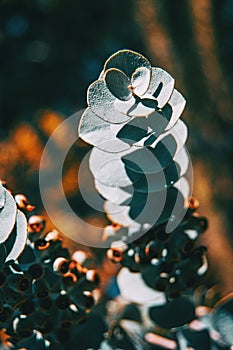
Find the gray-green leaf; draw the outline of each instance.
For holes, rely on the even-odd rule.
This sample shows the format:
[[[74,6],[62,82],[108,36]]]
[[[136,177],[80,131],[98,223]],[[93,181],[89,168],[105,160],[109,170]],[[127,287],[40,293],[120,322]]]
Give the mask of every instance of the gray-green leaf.
[[[151,70],[151,66],[148,60],[142,55],[133,51],[129,50],[120,50],[111,56],[106,62],[104,66],[105,71],[111,68],[116,68],[123,71],[130,79],[135,70],[140,67],[146,67]]]
[[[158,103],[158,107],[161,108],[167,103],[173,91],[175,82],[171,75],[162,69],[157,67],[152,67],[150,84],[147,93],[153,95],[156,99]]]
[[[98,80],[93,83],[90,86],[87,93],[87,98],[88,104],[93,112],[95,114],[107,122],[119,124],[130,120],[131,117],[121,113],[114,108],[114,103],[116,99],[111,93],[107,87],[104,80]]]
[[[0,243],[4,242],[9,236],[15,224],[16,215],[16,211],[17,209],[15,201],[12,195],[4,188],[3,189],[2,197],[4,194],[5,198],[4,206],[0,211]]]
[[[123,101],[125,101],[129,100],[132,96],[132,92],[130,89],[131,82],[130,80],[121,70],[112,68],[106,71],[104,77],[107,87],[114,96],[119,99]]]

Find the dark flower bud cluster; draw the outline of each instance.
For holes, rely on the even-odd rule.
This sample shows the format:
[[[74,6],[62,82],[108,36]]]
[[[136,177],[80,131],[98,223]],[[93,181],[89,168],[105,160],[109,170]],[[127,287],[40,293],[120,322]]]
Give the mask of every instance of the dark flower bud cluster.
[[[198,236],[206,230],[207,226],[207,222],[206,218],[199,216],[193,207],[194,198],[190,198],[190,207],[181,223],[170,233],[166,233],[165,229],[165,225],[160,225],[150,230],[142,237],[131,243],[127,244],[120,240],[111,242],[111,246],[107,251],[107,256],[113,263],[121,263],[122,267],[126,267],[132,272],[141,272],[142,277],[147,286],[154,289],[165,293],[168,298],[174,298],[179,296],[187,289],[195,287],[199,279],[207,270],[206,248],[202,246],[198,247],[195,246]],[[197,208],[197,199],[195,201]],[[108,227],[106,230],[111,231]]]
[[[25,196],[17,195],[15,199],[18,206],[29,216],[26,224],[27,240],[22,253],[14,259],[6,260],[0,271],[0,328],[9,336],[8,343],[14,349],[26,348],[31,349],[37,346],[41,349],[62,349],[70,346],[73,335],[86,319],[90,310],[95,304],[99,282],[98,272],[93,267],[93,259],[89,253],[81,250],[76,251],[72,255],[67,249],[63,247],[61,235],[55,230],[45,232],[45,221],[42,216],[34,214],[28,214],[35,208],[29,204]]]

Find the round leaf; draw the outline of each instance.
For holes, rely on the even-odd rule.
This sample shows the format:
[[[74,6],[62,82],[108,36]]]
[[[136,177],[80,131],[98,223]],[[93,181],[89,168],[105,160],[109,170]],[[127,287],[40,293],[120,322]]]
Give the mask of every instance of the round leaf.
[[[152,95],[146,96],[144,94],[144,98],[140,98],[136,96],[132,97],[130,100],[126,101],[122,101],[118,99],[115,100],[114,105],[115,109],[119,112],[130,117],[143,117],[147,116],[152,113],[157,109],[157,104],[156,100]]]
[[[178,154],[181,149],[186,141],[187,137],[187,127],[180,119],[177,123],[172,130],[168,131],[157,138],[155,142],[151,146],[138,149],[134,151],[133,149],[122,157],[122,159],[126,167],[131,170],[137,172],[142,172],[148,174],[162,171],[162,169],[166,168],[171,162],[174,157]]]
[[[129,87],[131,84],[130,80],[122,71],[117,69],[111,68],[105,72],[105,76],[104,77],[107,87],[114,96],[119,99],[123,101],[127,101],[132,97],[132,93]]]
[[[174,84],[175,82],[171,75],[162,69],[157,67],[156,68],[152,67],[151,74],[151,78],[149,87],[147,91],[147,94],[149,94],[153,95],[156,99],[158,103],[158,107],[161,108],[167,103],[171,95],[174,88]]]
[[[141,273],[133,273],[128,270],[128,268],[122,268],[118,274],[117,278],[117,282],[122,296],[125,299],[129,302],[133,303],[137,303],[149,306],[150,305],[163,305],[167,302],[164,293],[156,291],[146,285],[142,278]]]
[[[0,210],[4,207],[5,201],[5,192],[4,188],[1,184],[0,182]]]
[[[165,107],[164,106],[163,113],[169,122],[167,126],[166,125],[166,130],[168,130],[173,127],[183,112],[186,102],[183,96],[176,90],[174,90],[170,99]]]
[[[145,94],[148,89],[150,82],[151,72],[152,71],[147,68],[143,67],[140,67],[136,69],[132,76],[132,77],[131,81],[134,93],[139,96]]]
[[[116,135],[122,127],[122,124],[111,124],[105,121],[94,114],[90,108],[87,108],[83,114],[79,126],[79,136],[86,142],[104,151],[109,152],[116,153],[121,152],[130,148],[130,145],[119,138],[116,137]]]
[[[6,261],[11,261],[11,260],[15,261],[19,256],[23,250],[25,246],[27,237],[27,221],[25,216],[21,211],[17,210],[16,225],[16,238],[13,246],[7,257]]]
[[[145,57],[140,54],[130,50],[120,50],[111,56],[106,62],[104,66],[104,71],[105,71],[111,68],[116,68],[122,71],[131,79],[131,77],[135,70],[140,67],[146,67],[151,70],[151,66],[149,62]]]
[[[15,224],[16,212],[17,209],[15,201],[12,195],[4,188],[3,189],[4,195],[2,192],[2,196],[6,196],[5,197],[4,207],[0,210],[0,243],[3,243],[9,236]]]
[[[116,99],[111,93],[105,84],[104,80],[98,80],[93,83],[90,86],[87,93],[87,98],[88,104],[93,112],[95,114],[107,122],[119,124],[130,120],[130,116],[121,113],[114,107],[114,103]],[[118,100],[121,102],[123,101]]]

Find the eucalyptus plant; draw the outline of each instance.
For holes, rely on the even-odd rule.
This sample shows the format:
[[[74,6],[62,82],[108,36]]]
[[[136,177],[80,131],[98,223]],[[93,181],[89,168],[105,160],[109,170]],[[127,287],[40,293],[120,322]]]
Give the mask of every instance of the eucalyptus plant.
[[[79,124],[79,136],[93,147],[89,159],[89,167],[92,174],[97,192],[105,199],[104,210],[111,223],[104,228],[102,238],[105,243],[107,258],[119,267],[117,273],[104,288],[101,302],[99,296],[99,277],[92,254],[79,250],[73,253],[63,247],[61,235],[55,230],[46,232],[45,220],[22,194],[13,195],[3,180],[0,184],[0,328],[8,338],[7,345],[14,349],[73,349],[120,350],[187,349],[206,350],[229,349],[232,345],[233,311],[232,294],[222,299],[212,290],[207,299],[208,288],[200,286],[208,268],[207,247],[198,245],[198,237],[206,232],[208,220],[198,214],[199,201],[192,196],[192,164],[185,144],[188,134],[186,125],[180,118],[185,106],[185,99],[175,88],[175,82],[171,75],[160,67],[153,67],[145,57],[131,50],[120,50],[106,61],[98,79],[89,86],[87,94],[87,105]]]
[[[123,267],[117,272],[116,283],[118,300],[109,317],[110,330],[100,349],[117,349],[218,349],[233,345],[229,329],[233,326],[232,319],[231,299],[223,306],[219,306],[213,314],[198,315],[198,302],[193,300],[193,292],[200,282],[200,277],[206,273],[208,266],[206,255],[206,247],[195,245],[199,235],[204,233],[207,227],[207,219],[197,214],[198,200],[191,196],[192,190],[192,170],[191,163],[185,144],[187,137],[187,127],[180,118],[185,106],[185,98],[174,88],[175,82],[169,73],[159,67],[152,67],[149,61],[142,55],[130,50],[120,50],[106,61],[98,79],[89,86],[87,94],[87,108],[83,114],[79,127],[79,134],[82,139],[93,146],[89,160],[89,164],[97,191],[105,200],[104,209],[108,218],[113,223],[104,229],[103,238],[110,246],[106,253],[107,257],[115,263],[120,263]],[[194,328],[195,320],[200,328]],[[220,320],[218,316],[223,312]]]

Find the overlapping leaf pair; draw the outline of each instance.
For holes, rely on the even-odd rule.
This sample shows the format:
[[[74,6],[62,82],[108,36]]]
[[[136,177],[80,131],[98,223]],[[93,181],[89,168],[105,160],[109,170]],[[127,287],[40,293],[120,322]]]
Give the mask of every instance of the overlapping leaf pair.
[[[185,106],[185,101],[183,97],[174,87],[174,80],[164,69],[151,67],[149,61],[141,55],[129,50],[121,50],[109,58],[106,62],[98,80],[91,84],[88,90],[88,107],[83,114],[79,128],[79,134],[82,139],[94,146],[89,161],[91,171],[94,177],[95,185],[100,195],[106,199],[105,210],[109,219],[113,222],[127,228],[127,237],[139,232],[143,233],[155,224],[159,224],[169,221],[171,226],[175,226],[184,215],[184,199],[190,195],[191,189],[191,178],[187,175],[191,165],[187,152],[184,147],[187,136],[187,127],[179,118]]]
[[[2,268],[5,262],[15,261],[18,257],[24,248],[26,242],[27,236],[27,221],[25,216],[22,211],[17,208],[17,204],[14,198],[8,190],[3,186],[0,180],[0,269]]]

